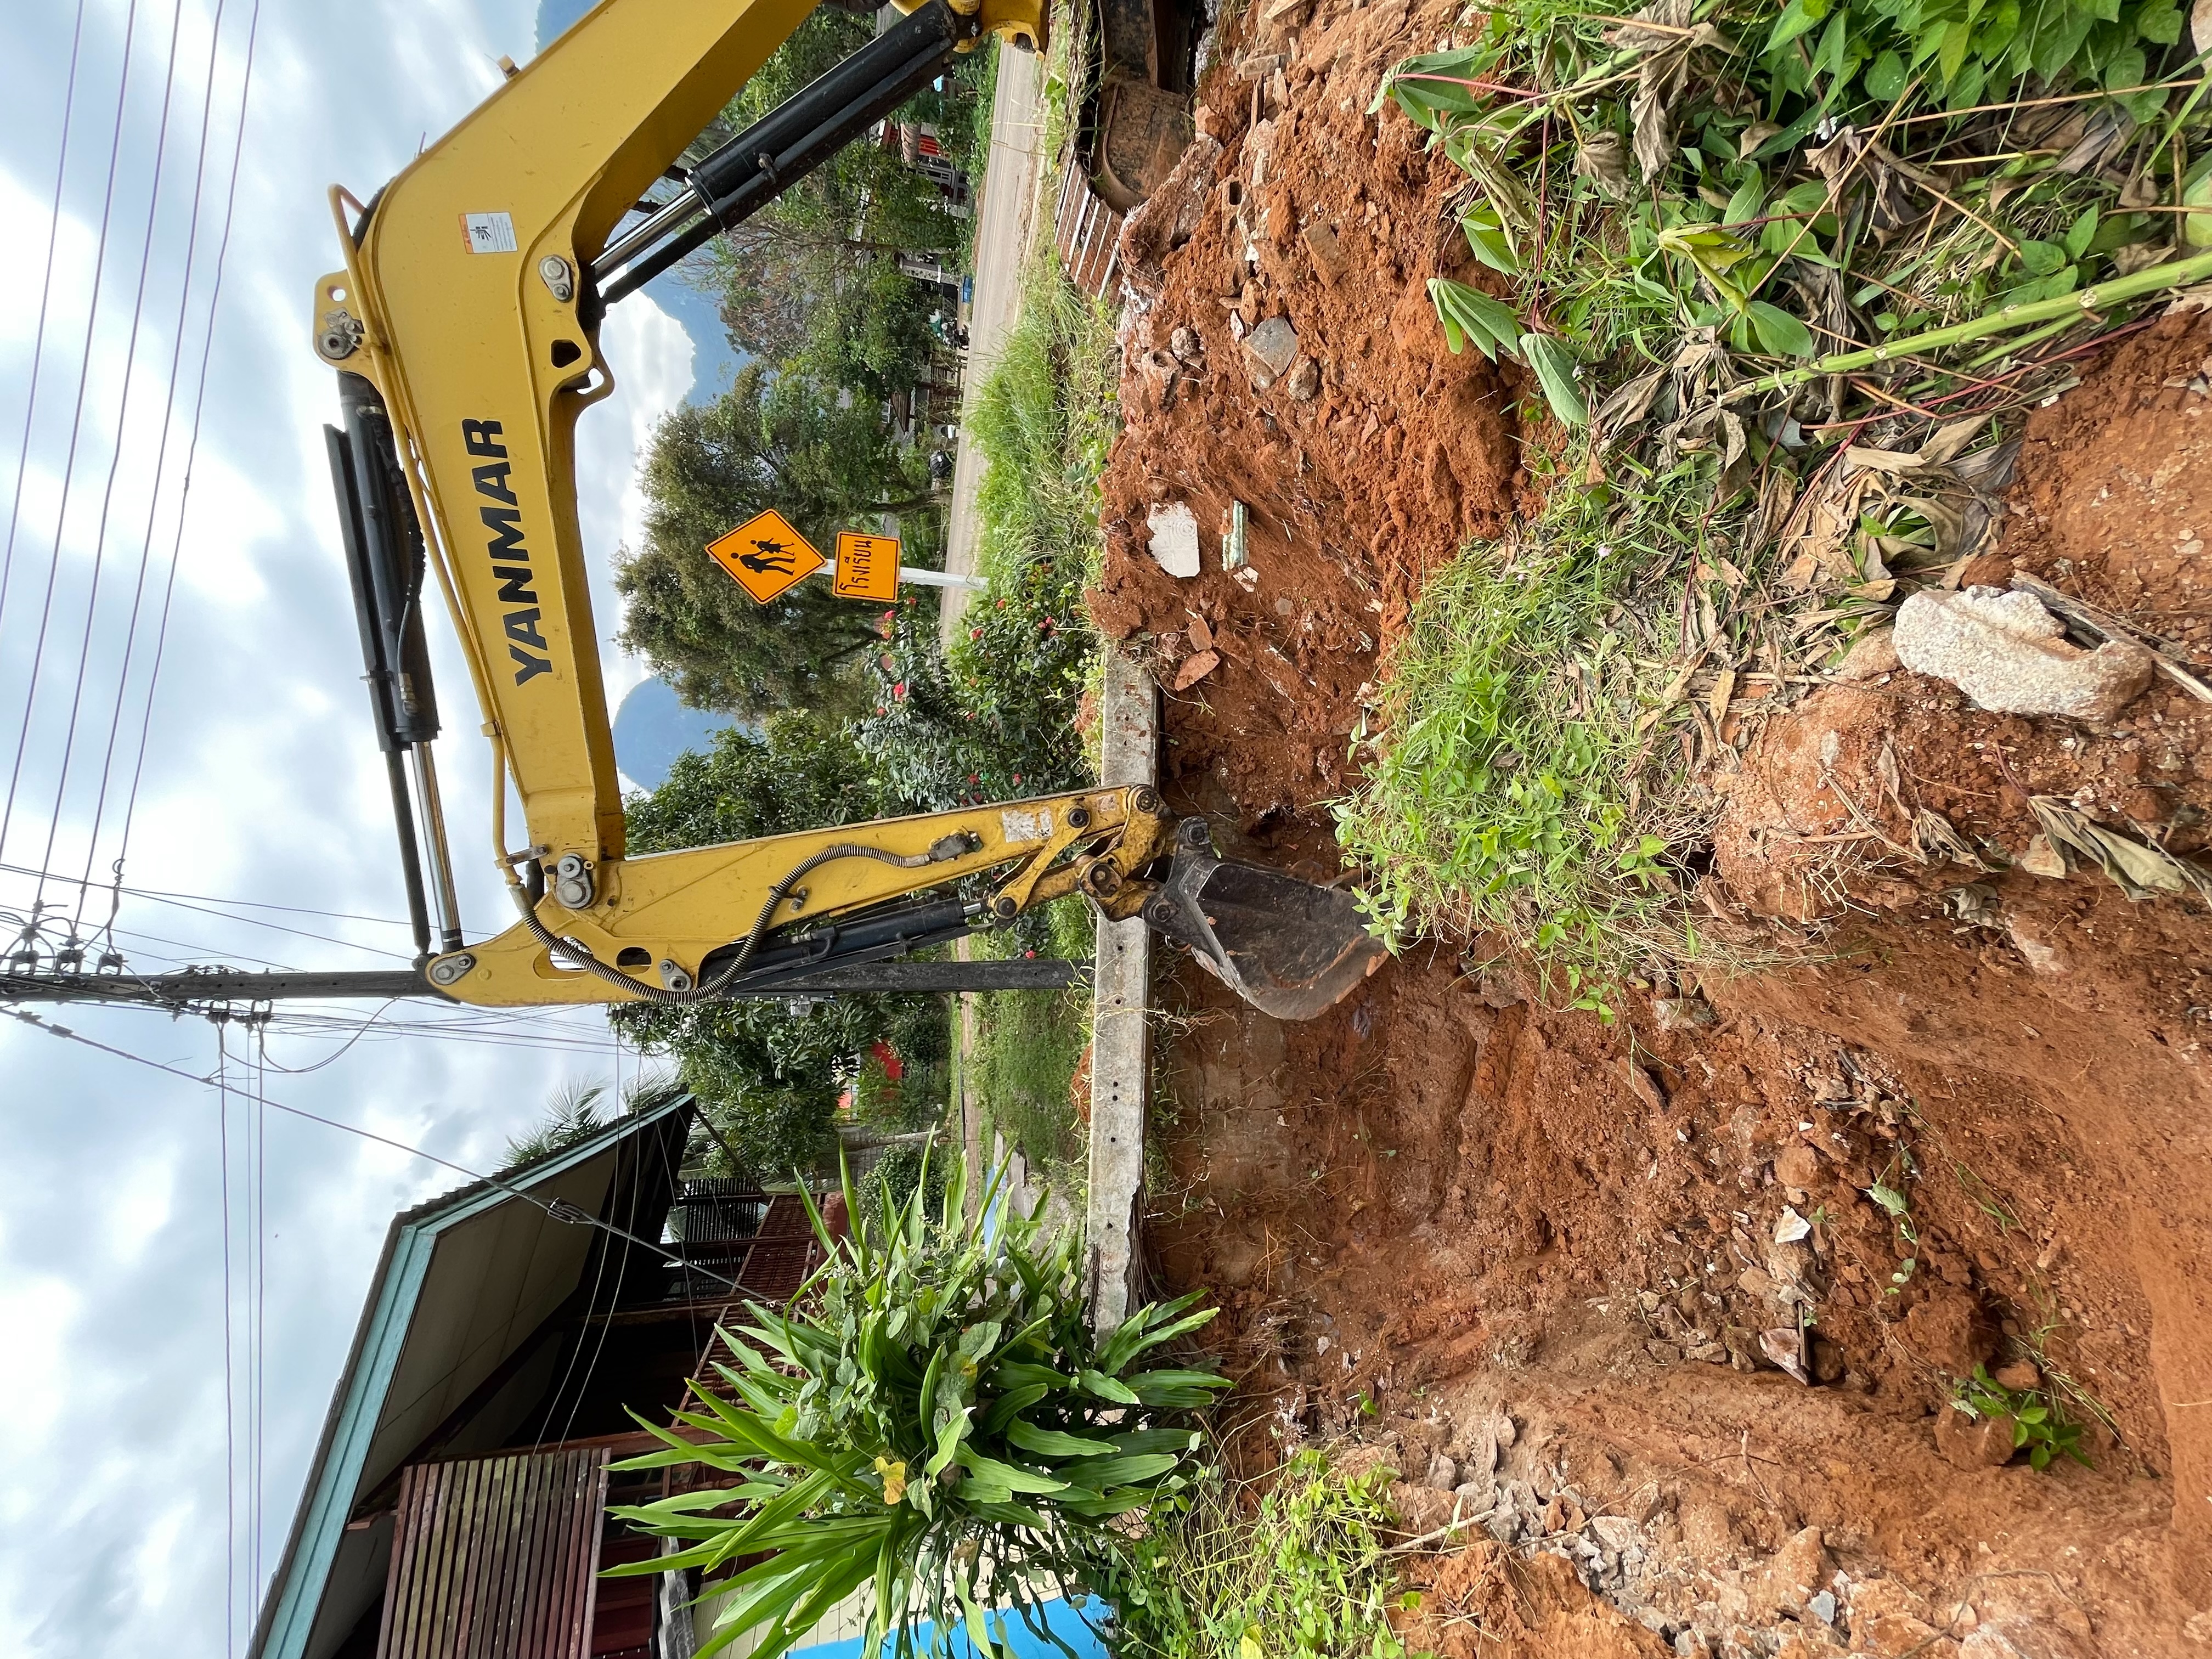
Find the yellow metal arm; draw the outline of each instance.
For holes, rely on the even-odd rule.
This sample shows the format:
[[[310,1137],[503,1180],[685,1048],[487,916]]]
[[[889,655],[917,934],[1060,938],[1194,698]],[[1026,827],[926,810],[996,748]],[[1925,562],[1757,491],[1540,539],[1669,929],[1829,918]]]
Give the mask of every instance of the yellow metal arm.
[[[629,976],[647,988],[697,975],[707,952],[750,936],[775,886],[797,865],[840,844],[869,848],[829,861],[808,878],[803,915],[781,900],[771,925],[836,915],[1012,862],[1016,910],[1076,879],[1046,866],[1079,840],[1097,856],[1115,836],[1157,839],[1152,817],[1113,791],[629,860],[576,508],[574,442],[578,416],[615,384],[600,350],[592,265],[625,215],[811,9],[804,0],[605,0],[379,192],[368,207],[334,190],[346,267],[319,280],[314,304],[315,350],[329,364],[368,380],[380,398],[432,565],[452,611],[489,736],[522,805],[531,849],[501,863],[547,870],[552,888],[520,927],[433,965],[432,978],[455,996],[482,1002],[603,1001],[635,994],[574,961],[650,964]],[[951,10],[1024,45],[1043,33],[1040,0],[957,0]],[[937,857],[951,836],[973,841],[969,851]]]

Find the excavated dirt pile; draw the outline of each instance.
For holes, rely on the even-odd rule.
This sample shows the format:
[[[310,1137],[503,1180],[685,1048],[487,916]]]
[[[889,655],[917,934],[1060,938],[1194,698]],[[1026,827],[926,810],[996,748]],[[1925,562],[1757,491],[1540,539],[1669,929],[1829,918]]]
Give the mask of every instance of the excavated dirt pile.
[[[1541,1007],[1482,939],[1417,945],[1321,1021],[1278,1025],[1186,970],[1161,1070],[1148,1249],[1163,1291],[1210,1285],[1225,1309],[1214,1331],[1252,1412],[1237,1450],[1257,1470],[1295,1442],[1350,1438],[1398,1470],[1407,1528],[1427,1534],[1472,1518],[1473,1547],[1420,1561],[1416,1641],[1446,1655],[1790,1654],[2075,1656],[2196,1652],[2212,1642],[2212,908],[2197,891],[2159,892],[2156,859],[2115,855],[2143,897],[2050,845],[2053,805],[2142,847],[2196,854],[2212,824],[2212,705],[2162,674],[2109,726],[1982,712],[1946,682],[1904,672],[1876,648],[1720,757],[1712,926],[1798,948],[1808,965],[1768,975],[1641,984],[1610,1023]],[[1279,864],[1333,869],[1324,803],[1348,786],[1348,746],[1378,659],[1428,572],[1530,504],[1510,371],[1446,353],[1423,283],[1459,267],[1436,210],[1454,180],[1395,112],[1367,113],[1387,64],[1445,37],[1451,9],[1256,7],[1204,84],[1200,139],[1123,243],[1140,301],[1125,330],[1124,431],[1106,480],[1109,561],[1092,609],[1169,686],[1165,781],[1172,805],[1211,817],[1224,844]],[[2002,586],[2017,570],[2212,659],[2212,405],[2204,380],[2212,325],[2177,316],[2128,337],[2027,425],[2006,512],[1968,580]],[[2089,1462],[2040,1471],[1949,1401],[1978,1365],[2062,1406]],[[1148,515],[1180,501],[1200,525],[1201,574],[1171,577],[1149,555]],[[1916,854],[1927,813],[2010,867]],[[1217,529],[1233,499],[1249,508],[1247,569],[1222,570]]]

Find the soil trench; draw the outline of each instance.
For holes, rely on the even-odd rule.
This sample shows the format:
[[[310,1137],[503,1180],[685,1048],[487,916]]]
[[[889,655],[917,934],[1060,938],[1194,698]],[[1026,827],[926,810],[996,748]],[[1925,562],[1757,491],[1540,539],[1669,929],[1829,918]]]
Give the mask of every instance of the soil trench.
[[[2132,901],[2094,871],[2056,878],[1897,857],[1923,808],[2017,860],[2038,831],[2036,795],[2188,854],[2212,823],[2212,707],[2161,679],[2111,728],[1984,713],[1946,684],[1896,671],[1821,688],[1722,755],[1712,925],[1797,940],[1806,965],[1769,975],[1643,983],[1607,1022],[1544,1008],[1480,940],[1418,945],[1322,1020],[1280,1026],[1184,968],[1166,995],[1187,1016],[1163,1047],[1147,1249],[1160,1291],[1211,1286],[1225,1310],[1213,1336],[1243,1385],[1240,1457],[1264,1468],[1291,1443],[1356,1435],[1401,1471],[1407,1523],[1425,1532],[1472,1516],[1477,1546],[1426,1563],[1418,1640],[1443,1654],[2165,1655],[2212,1642],[2212,919],[2196,896]],[[1123,242],[1141,308],[1124,327],[1126,426],[1104,482],[1109,553],[1093,612],[1173,687],[1207,651],[1218,663],[1169,695],[1164,782],[1174,807],[1207,814],[1224,847],[1312,874],[1335,869],[1325,804],[1349,786],[1348,747],[1378,660],[1429,571],[1529,507],[1514,368],[1447,352],[1424,289],[1432,274],[1482,282],[1439,228],[1437,206],[1456,179],[1395,113],[1367,114],[1383,69],[1447,34],[1454,8],[1323,3],[1227,41],[1202,88],[1201,138]],[[2028,425],[2000,535],[1971,580],[2026,572],[2193,648],[2212,646],[2212,403],[2199,391],[2212,322],[2174,316],[2124,340]],[[2032,1468],[1949,1407],[1952,1382],[1980,1364],[2066,1404],[2093,1468]],[[1180,501],[1200,525],[1201,574],[1177,580],[1147,553],[1149,513]],[[1249,508],[1247,570],[1223,570],[1217,530],[1233,498]],[[1241,335],[1287,356],[1256,368]]]

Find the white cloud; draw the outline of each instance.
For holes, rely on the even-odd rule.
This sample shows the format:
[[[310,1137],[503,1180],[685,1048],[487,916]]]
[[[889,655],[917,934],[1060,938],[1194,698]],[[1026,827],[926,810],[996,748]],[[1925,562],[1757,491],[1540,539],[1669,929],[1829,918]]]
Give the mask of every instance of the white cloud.
[[[694,346],[686,331],[646,294],[629,296],[611,310],[602,329],[601,350],[616,375],[616,392],[604,404],[586,411],[579,425],[577,463],[586,556],[591,571],[594,611],[610,707],[649,673],[643,662],[614,644],[618,612],[611,578],[617,548],[635,545],[642,533],[645,502],[636,481],[636,459],[661,416],[683,401],[693,381]]]
[[[332,378],[306,346],[309,285],[337,260],[323,191],[336,178],[364,196],[497,82],[496,55],[529,52],[532,0],[369,0],[341,15],[320,0],[264,0],[245,156],[175,597],[125,878],[131,885],[390,919],[401,907],[384,771],[368,726],[319,428],[336,412]],[[111,1650],[211,1659],[223,1646],[222,1268],[215,1091],[0,1019],[0,1067],[23,1109],[0,1114],[0,1652],[36,1659]],[[455,1171],[308,1122],[269,1119],[264,1567],[275,1559],[386,1229],[395,1210],[460,1182]],[[586,1011],[401,1039],[373,1029],[325,1070],[269,1078],[277,1099],[485,1168],[538,1115],[556,1080],[612,1070],[603,1019]],[[183,162],[198,136],[198,78],[182,83],[120,463],[84,711],[53,862],[65,878],[112,858],[137,741],[137,690],[127,702],[99,844],[87,844],[146,507],[184,262]],[[0,730],[20,714],[39,602],[55,512],[86,320],[123,15],[121,0],[93,0],[88,23],[42,380],[12,596],[0,629]],[[12,251],[0,264],[0,495],[13,498],[72,13],[68,7],[0,7],[0,214]],[[114,448],[137,246],[112,240],[33,745],[4,860],[35,861],[52,811],[99,503]],[[613,633],[612,551],[638,527],[633,458],[642,433],[690,387],[690,342],[642,295],[615,309],[602,337],[619,387],[582,422],[579,499],[602,635]],[[407,951],[405,929],[333,915],[206,910],[126,897],[118,925],[134,959],[393,965],[362,945]],[[489,769],[465,674],[441,621],[432,631],[448,740],[439,746],[465,920],[481,935],[510,915],[488,853]],[[86,1036],[198,1075],[214,1068],[216,1037],[207,1024],[137,1011],[73,1010],[57,1018]],[[143,7],[118,203],[143,217],[168,9]],[[288,1010],[267,1039],[272,1061],[299,1068],[331,1056],[374,1010],[330,1004]],[[220,211],[248,6],[230,0],[209,146],[216,163],[204,211]],[[188,406],[173,426],[133,686],[143,686],[181,479]],[[212,217],[202,226],[183,374],[195,375],[216,237]],[[211,0],[189,0],[179,63],[202,75]],[[0,910],[26,908],[34,890],[0,876]],[[89,927],[107,915],[104,892],[83,906]],[[636,672],[611,659],[617,692]]]

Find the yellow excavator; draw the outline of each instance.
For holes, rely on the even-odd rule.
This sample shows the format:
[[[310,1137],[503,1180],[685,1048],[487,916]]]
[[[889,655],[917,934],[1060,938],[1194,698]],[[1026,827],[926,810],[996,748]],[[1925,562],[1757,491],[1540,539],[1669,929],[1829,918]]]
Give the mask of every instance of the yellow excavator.
[[[367,202],[331,190],[343,264],[316,284],[313,349],[338,374],[342,423],[326,430],[374,711],[389,773],[421,973],[436,993],[471,1005],[686,1002],[769,991],[778,981],[902,957],[1077,894],[1115,920],[1142,917],[1267,1013],[1310,1018],[1354,987],[1378,956],[1348,894],[1217,857],[1203,819],[1172,823],[1152,787],[1108,787],[629,859],[574,496],[577,418],[615,385],[599,343],[605,309],[763,204],[933,80],[988,33],[1036,51],[1048,27],[1040,0],[929,0],[769,114],[686,169],[672,164],[811,9],[809,0],[605,0]],[[491,747],[492,848],[520,918],[494,938],[464,939],[431,742],[440,728],[422,608],[434,577],[454,622]],[[505,809],[510,781],[523,810],[527,845],[511,848]]]

